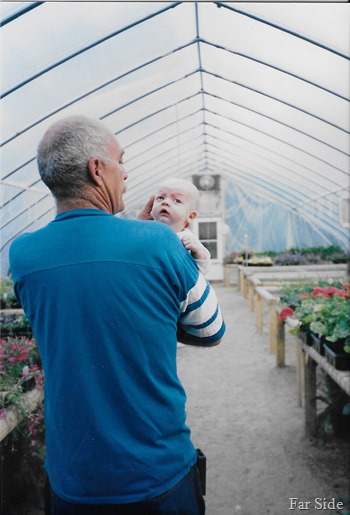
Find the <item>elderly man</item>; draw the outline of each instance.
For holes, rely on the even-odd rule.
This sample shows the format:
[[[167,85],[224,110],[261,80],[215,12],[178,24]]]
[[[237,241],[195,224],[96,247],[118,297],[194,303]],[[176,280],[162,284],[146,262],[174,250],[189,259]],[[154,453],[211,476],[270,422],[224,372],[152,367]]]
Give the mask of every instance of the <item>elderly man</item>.
[[[196,454],[185,419],[185,393],[176,373],[177,340],[194,345],[211,346],[219,343],[226,330],[214,291],[198,270],[193,260],[172,230],[164,224],[142,220],[125,220],[112,215],[124,209],[123,194],[127,177],[123,164],[123,150],[113,134],[102,123],[76,115],[57,122],[48,129],[39,145],[37,159],[41,178],[50,189],[57,203],[57,217],[44,228],[18,237],[11,246],[10,259],[16,294],[31,323],[39,348],[45,374],[45,412],[47,451],[46,465],[51,487],[52,515],[173,514],[198,515],[205,510],[196,467]]]

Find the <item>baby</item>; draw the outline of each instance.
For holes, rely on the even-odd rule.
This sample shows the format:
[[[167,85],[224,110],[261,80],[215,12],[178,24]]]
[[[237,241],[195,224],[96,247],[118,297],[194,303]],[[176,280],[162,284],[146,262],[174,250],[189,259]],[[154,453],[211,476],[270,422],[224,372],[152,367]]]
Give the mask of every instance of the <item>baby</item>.
[[[167,224],[177,233],[183,244],[195,260],[200,271],[204,274],[208,272],[210,260],[210,253],[193,234],[188,228],[191,222],[197,215],[196,209],[199,197],[199,193],[196,187],[189,181],[178,178],[173,178],[165,181],[160,185],[155,197],[152,208],[150,213],[154,220]]]

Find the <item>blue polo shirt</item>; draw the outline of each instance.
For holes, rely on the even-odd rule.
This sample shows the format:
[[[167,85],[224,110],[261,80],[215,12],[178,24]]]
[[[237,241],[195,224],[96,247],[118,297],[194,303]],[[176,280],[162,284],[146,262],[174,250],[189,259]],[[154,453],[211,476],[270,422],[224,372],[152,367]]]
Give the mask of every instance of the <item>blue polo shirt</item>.
[[[199,273],[194,262],[171,229],[162,223],[125,220],[95,209],[81,209],[60,214],[43,229],[17,237],[10,248],[10,261],[16,294],[31,323],[39,348],[45,374],[45,398],[44,405],[47,443],[46,467],[52,488],[57,495],[70,502],[93,504],[131,503],[155,497],[171,488],[185,475],[197,459],[186,422],[185,404],[186,396],[176,372],[177,326],[179,318],[186,330],[209,344],[223,335],[224,325],[216,300],[208,284]]]

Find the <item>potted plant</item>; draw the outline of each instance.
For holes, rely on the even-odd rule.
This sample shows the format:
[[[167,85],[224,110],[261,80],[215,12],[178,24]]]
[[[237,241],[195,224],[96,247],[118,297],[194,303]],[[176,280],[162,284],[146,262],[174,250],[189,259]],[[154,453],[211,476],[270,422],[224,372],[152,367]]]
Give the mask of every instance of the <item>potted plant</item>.
[[[253,254],[248,260],[248,266],[272,266],[273,262],[270,256],[265,255],[261,255]]]
[[[236,257],[234,257],[234,261],[233,262],[237,264],[247,264],[249,259],[253,254],[253,250],[249,249],[250,248],[245,248],[240,251]]]
[[[43,379],[43,375],[40,358],[35,340],[22,337],[9,337],[0,339],[0,416],[6,419],[6,408],[10,406],[16,408],[20,413],[27,414],[21,402],[22,393],[36,386],[42,387]]]
[[[308,327],[311,333],[319,338],[313,338],[317,350],[322,353],[323,349],[327,358],[335,368],[346,369],[350,369],[350,328],[349,324],[350,314],[350,305],[349,282],[344,282],[339,289],[335,286],[319,287],[314,288],[311,293],[304,293],[298,305],[293,310],[292,316],[299,321],[299,326],[290,331],[295,334],[299,334],[301,327]]]
[[[338,368],[346,365],[350,357],[350,326],[349,328],[350,309],[349,282],[338,283],[326,286],[324,283],[315,287],[312,283],[306,284],[302,287],[296,285],[282,290],[280,299],[283,303],[287,304],[289,310],[287,314],[285,307],[280,310],[280,317],[292,316],[298,320],[299,324],[296,328],[291,330],[292,333],[299,334],[309,331],[308,343],[313,345],[321,354],[328,349],[343,356],[339,359],[330,360],[332,364]]]
[[[282,308],[279,313],[281,320],[285,320],[288,316],[300,319],[300,324],[293,330],[294,334],[298,334],[300,339],[307,345],[312,345],[313,341],[310,328],[311,318],[313,311],[313,304],[306,302],[303,305],[301,314],[299,309],[298,316],[295,316],[295,310],[301,306],[302,302],[311,297],[313,291],[318,287],[328,287],[329,283],[325,281],[321,281],[319,282],[298,282],[291,284],[285,285],[281,290],[279,297]],[[341,289],[342,284],[339,282],[334,285]]]

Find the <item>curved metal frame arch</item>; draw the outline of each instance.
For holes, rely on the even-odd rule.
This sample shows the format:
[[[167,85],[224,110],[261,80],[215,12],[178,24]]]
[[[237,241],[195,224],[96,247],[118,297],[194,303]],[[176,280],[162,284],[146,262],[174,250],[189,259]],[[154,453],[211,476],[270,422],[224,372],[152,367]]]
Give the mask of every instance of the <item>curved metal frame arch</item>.
[[[127,107],[149,95],[180,81],[199,72],[202,89],[186,99],[201,95],[202,103],[202,109],[196,111],[180,119],[183,120],[202,111],[203,113],[203,134],[190,141],[203,137],[205,141],[199,145],[200,150],[203,146],[205,151],[201,151],[199,162],[204,162],[203,167],[203,171],[212,169],[213,158],[215,164],[215,153],[210,151],[210,146],[216,147],[206,140],[208,136],[215,138],[217,136],[209,135],[206,131],[206,127],[212,127],[228,134],[232,133],[208,123],[205,119],[206,113],[210,113],[220,117],[225,118],[225,116],[219,114],[207,108],[205,100],[207,95],[238,106],[244,109],[251,111],[260,116],[264,116],[273,121],[289,128],[315,140],[324,145],[326,145],[336,151],[348,156],[349,154],[340,149],[301,130],[257,111],[214,95],[205,91],[203,84],[203,80],[204,74],[208,74],[225,81],[232,82],[237,85],[248,89],[256,94],[265,94],[258,90],[247,86],[241,83],[230,81],[224,77],[222,77],[202,68],[201,51],[200,45],[210,45],[214,47],[236,55],[244,59],[249,59],[258,63],[272,68],[278,72],[289,75],[296,79],[306,82],[315,87],[319,88],[348,102],[349,100],[342,96],[317,84],[307,80],[292,73],[254,58],[254,57],[231,50],[203,39],[199,35],[198,12],[198,5],[195,1],[196,15],[196,38],[188,43],[177,48],[163,55],[157,57],[125,73],[118,77],[112,79],[106,83],[95,88],[65,105],[60,107],[22,131],[1,144],[2,146],[11,141],[31,128],[37,125],[51,116],[101,89],[125,76],[132,73],[174,53],[182,50],[196,43],[198,50],[198,62],[199,66],[194,71],[151,91],[137,98],[135,98],[129,102],[106,114],[102,115],[101,119],[104,119],[125,107]],[[104,38],[95,42],[76,53],[52,65],[38,74],[33,76],[11,90],[9,90],[1,97],[3,98],[47,72],[82,53],[110,38],[115,36],[119,33],[129,29],[136,25],[144,22],[160,14],[183,3],[181,2],[175,2],[167,7],[149,15],[115,32],[108,35]],[[260,23],[266,23],[272,27],[302,39],[342,58],[349,60],[349,57],[319,43],[287,29],[263,19],[221,2],[213,2],[219,7],[224,7],[241,15],[249,17]],[[265,95],[272,100],[277,102],[281,102],[293,109],[297,109],[307,115],[312,116],[322,122],[331,125],[335,128],[349,135],[347,130],[297,107],[273,96]],[[171,126],[172,122],[151,132],[128,144],[128,148],[137,143],[156,133],[161,134],[166,128]],[[343,173],[347,172],[316,156],[295,146],[291,145],[290,146],[322,162],[326,165]],[[308,205],[308,212],[312,212],[309,207],[316,199],[310,199],[301,203],[294,203],[292,209],[289,205],[288,209],[297,210],[301,205],[307,214],[305,205]],[[155,111],[117,132],[120,134],[131,127],[155,115]],[[16,173],[17,171],[33,162],[36,158],[34,157],[10,172],[6,177],[7,178]],[[335,227],[331,222],[335,220],[335,217],[327,216],[324,222],[328,227],[332,227],[333,232],[335,231],[339,232],[339,228]],[[25,8],[12,17],[9,17],[5,20],[8,24],[26,12]],[[293,162],[299,166],[311,171],[315,174],[324,177],[324,175],[314,170],[309,169],[300,163],[296,163],[291,159],[288,161]],[[253,127],[233,119],[226,117],[230,122],[244,125],[250,129],[257,130]],[[283,143],[288,144],[287,142],[263,131],[259,131],[264,134]],[[176,136],[160,141],[160,144],[170,141]],[[39,7],[43,2],[36,2],[31,8]],[[228,176],[232,178],[232,174],[223,170],[223,175]],[[276,196],[278,191],[281,191],[286,195],[286,190],[278,189],[276,187],[275,192]],[[181,173],[187,174],[186,167],[181,167]],[[158,166],[154,176],[159,177],[160,172]],[[45,194],[36,204],[45,199],[50,193]],[[170,108],[170,105],[156,112],[158,113]],[[271,152],[280,155],[267,147],[262,147]],[[248,184],[253,186],[254,182],[250,181],[245,178]],[[171,105],[176,105],[186,100],[184,99]],[[24,228],[24,230],[32,225],[37,222],[33,222]],[[24,192],[22,191],[12,198],[16,198]],[[221,142],[225,141],[217,137],[217,141]],[[14,219],[18,218],[21,214],[17,214]],[[33,184],[39,184],[40,179]],[[264,185],[263,191],[268,191]],[[344,233],[340,231],[343,239]],[[249,143],[254,142],[248,139]],[[225,163],[225,167],[230,166]],[[336,184],[334,180],[330,182]],[[45,212],[41,217],[45,217]],[[271,182],[269,186],[271,190]],[[196,164],[199,164],[197,159]],[[230,161],[231,164],[235,161]]]

